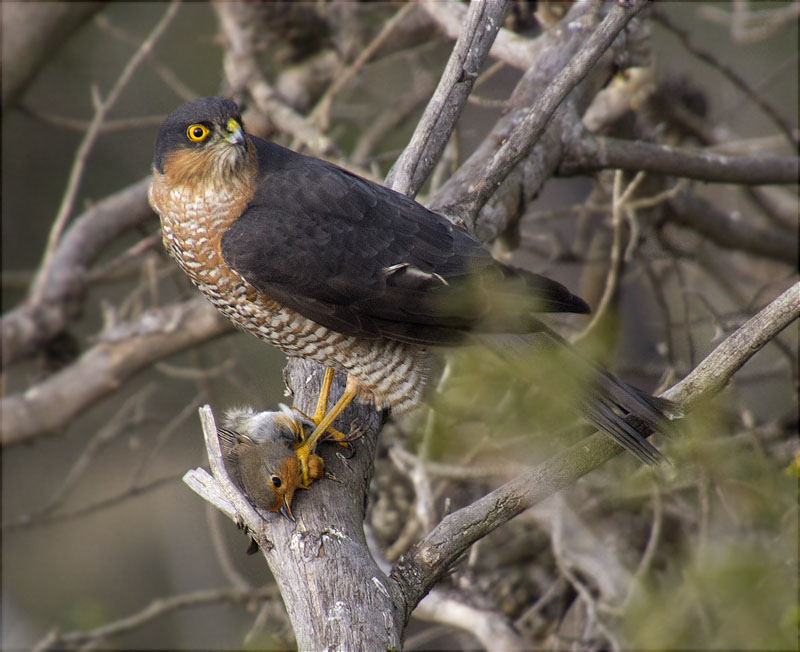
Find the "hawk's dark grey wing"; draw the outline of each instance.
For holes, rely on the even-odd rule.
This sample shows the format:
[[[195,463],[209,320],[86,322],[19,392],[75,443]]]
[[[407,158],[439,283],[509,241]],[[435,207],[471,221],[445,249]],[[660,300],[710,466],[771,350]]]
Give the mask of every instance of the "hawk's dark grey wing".
[[[540,328],[532,312],[588,312],[588,305],[561,285],[545,277],[508,267],[494,260],[486,249],[466,232],[407,197],[327,163],[253,137],[259,155],[260,181],[252,202],[222,238],[222,254],[227,264],[268,297],[312,320],[338,332],[363,337],[382,337],[425,344],[446,344],[473,330],[524,332]]]

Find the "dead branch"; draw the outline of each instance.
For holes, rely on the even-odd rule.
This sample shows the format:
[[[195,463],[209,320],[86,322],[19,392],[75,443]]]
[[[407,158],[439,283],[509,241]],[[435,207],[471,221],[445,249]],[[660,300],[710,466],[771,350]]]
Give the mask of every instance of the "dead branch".
[[[144,312],[137,320],[123,323],[103,334],[102,340],[87,351],[73,364],[25,392],[4,397],[0,402],[0,410],[4,416],[0,443],[4,446],[26,442],[41,434],[52,434],[98,400],[117,389],[128,378],[153,363],[192,346],[232,330],[231,324],[221,316],[214,307],[203,299],[197,298],[186,302]]]
[[[291,522],[276,513],[257,511],[230,481],[225,470],[210,409],[204,408],[201,414],[213,478],[200,470],[193,471],[186,480],[193,489],[247,529],[259,546],[280,588],[300,649],[318,650],[333,646],[344,649],[400,649],[404,623],[394,587],[370,555],[363,535],[364,497],[369,482],[380,416],[370,406],[354,405],[342,419],[349,423],[354,417],[365,425],[365,434],[355,442],[353,456],[335,455],[331,444],[324,453],[329,477],[315,482],[311,490],[295,497],[297,523]],[[297,360],[289,369],[287,382],[295,391],[295,405],[311,413],[319,387],[316,363]],[[337,373],[333,395],[340,395],[345,385]]]
[[[429,207],[459,220],[482,241],[492,241],[518,220],[527,205],[539,192],[547,179],[551,178],[562,161],[562,136],[576,129],[577,121],[614,72],[613,61],[624,53],[632,41],[647,41],[647,36],[635,22],[628,24],[627,42],[615,41],[607,54],[582,82],[577,84],[548,123],[544,134],[525,159],[512,170],[477,216],[469,216],[464,209],[476,179],[481,179],[492,162],[496,161],[499,147],[527,116],[534,116],[532,106],[548,92],[557,76],[594,32],[600,20],[596,5],[578,3],[574,5],[560,23],[535,40],[536,46],[528,68],[511,95],[508,108],[473,153],[442,186],[428,202]],[[636,65],[636,59],[630,59],[631,65]]]
[[[603,169],[620,169],[633,172],[643,171],[663,175],[688,178],[706,182],[751,185],[784,184],[796,184],[800,178],[800,160],[793,157],[761,156],[733,156],[716,153],[683,149],[641,141],[627,141],[606,137],[593,138],[586,133],[579,138],[567,140],[565,157],[559,170],[560,174],[567,176],[592,172]]]
[[[389,187],[414,197],[437,163],[450,137],[463,107],[493,43],[508,4],[507,0],[495,0],[471,4],[448,63],[443,72],[437,88],[415,130],[409,143],[388,174],[385,183]]]
[[[666,202],[665,217],[667,221],[695,231],[720,247],[746,252],[750,254],[794,266],[797,262],[798,253],[794,234],[773,229],[764,229],[721,209],[706,199],[689,192],[684,192]]]
[[[43,290],[42,299],[39,303],[28,297],[25,302],[1,318],[3,368],[38,351],[43,343],[60,333],[81,309],[90,266],[108,247],[111,242],[130,229],[155,217],[147,201],[147,188],[151,179],[146,178],[106,198],[75,219],[59,243],[53,258],[51,278]]]
[[[499,147],[480,175],[476,177],[479,181],[472,186],[457,208],[457,213],[463,218],[473,219],[514,167],[526,157],[545,132],[549,121],[566,97],[587,75],[592,68],[607,51],[616,37],[646,4],[643,0],[639,0],[629,4],[612,5],[605,17],[577,52],[558,73]]]
[[[222,588],[203,590],[156,599],[140,611],[129,616],[91,630],[67,632],[61,633],[55,630],[36,645],[34,649],[40,651],[53,649],[76,648],[87,645],[96,645],[110,638],[143,626],[155,619],[177,610],[222,603],[227,604],[241,604],[256,601],[274,600],[278,598],[274,585],[256,588]]]

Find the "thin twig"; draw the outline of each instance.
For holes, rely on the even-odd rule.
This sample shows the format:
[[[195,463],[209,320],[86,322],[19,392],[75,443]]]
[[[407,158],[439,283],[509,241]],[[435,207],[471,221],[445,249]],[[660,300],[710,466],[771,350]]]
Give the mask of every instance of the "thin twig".
[[[53,649],[74,648],[91,644],[98,644],[107,639],[136,629],[169,613],[182,609],[220,604],[244,604],[254,601],[277,599],[277,588],[273,585],[253,589],[223,588],[203,590],[156,599],[140,611],[92,630],[57,633],[51,634],[33,648],[38,651]]]
[[[579,341],[588,335],[604,317],[617,291],[623,260],[623,240],[622,217],[626,205],[633,193],[643,180],[646,175],[642,172],[638,173],[623,192],[622,187],[623,172],[619,170],[615,174],[613,186],[612,207],[612,218],[613,238],[610,255],[609,268],[602,297],[592,318],[585,328],[572,339],[573,343]]]
[[[91,121],[72,118],[52,113],[43,112],[35,108],[20,103],[18,108],[22,113],[52,125],[75,131],[86,132],[91,125]],[[160,114],[104,121],[99,128],[99,133],[112,133],[132,129],[157,127],[162,124],[166,116]]]
[[[64,479],[53,493],[49,501],[39,510],[32,515],[31,520],[49,514],[67,499],[78,481],[84,474],[89,467],[92,460],[100,451],[122,434],[131,417],[132,412],[153,393],[155,388],[151,383],[128,397],[114,414],[110,420],[91,437],[78,458],[67,473]]]
[[[651,492],[653,511],[650,531],[647,543],[630,583],[628,592],[623,602],[621,610],[626,611],[642,583],[652,564],[653,559],[660,540],[663,523],[663,505],[662,490],[657,480],[653,478],[653,487]]]
[[[340,91],[369,60],[397,27],[415,7],[414,3],[407,3],[400,8],[390,19],[386,21],[379,32],[361,52],[355,61],[337,75],[308,118],[319,126],[322,131],[327,131],[330,125],[330,110],[333,100]]]
[[[216,558],[223,574],[230,584],[237,589],[244,590],[252,588],[251,584],[238,570],[231,555],[231,548],[226,541],[222,531],[223,521],[219,511],[212,504],[207,502],[205,506],[206,521],[208,528],[210,541]]]
[[[184,101],[190,101],[200,95],[183,82],[173,69],[160,61],[151,51],[150,56],[152,66],[157,75]],[[112,23],[106,14],[102,13],[95,16],[95,23],[102,29],[106,31],[112,36],[125,43],[136,46],[138,45],[138,39],[136,35]]]
[[[118,506],[123,503],[145,494],[181,479],[184,474],[180,472],[162,477],[143,485],[129,488],[117,494],[94,501],[69,511],[52,514],[32,520],[28,514],[2,524],[1,529],[5,532],[16,530],[34,528],[73,520],[94,514],[103,510]]]
[[[393,166],[386,178],[386,186],[413,197],[437,163],[451,135],[460,114],[500,27],[508,4],[507,0],[489,0],[470,4],[463,26],[436,90],[405,149]]]
[[[114,105],[136,70],[150,53],[154,45],[176,14],[181,0],[173,0],[168,7],[166,12],[127,64],[114,84],[105,99],[97,104],[94,116],[76,152],[65,191],[49,234],[40,272],[32,294],[32,303],[36,304],[41,301],[50,276],[54,255],[62,233],[73,207],[89,154],[94,145],[106,116]]]

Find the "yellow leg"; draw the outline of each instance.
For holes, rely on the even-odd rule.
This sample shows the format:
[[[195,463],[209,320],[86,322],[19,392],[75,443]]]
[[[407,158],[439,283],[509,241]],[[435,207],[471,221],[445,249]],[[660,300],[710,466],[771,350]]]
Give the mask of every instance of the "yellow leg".
[[[323,435],[327,432],[334,421],[344,410],[351,401],[356,397],[357,393],[356,389],[350,387],[348,382],[344,393],[331,409],[317,424],[314,430],[308,438],[295,449],[296,454],[301,465],[303,487],[308,487],[312,479],[308,464],[309,457],[311,456],[317,443]],[[323,389],[325,384],[323,381]]]
[[[334,368],[330,367],[326,367],[323,380],[314,414],[312,418],[315,424],[319,424],[324,417],[326,412],[328,400],[332,383],[334,378]]]
[[[326,367],[316,407],[312,417],[308,417],[314,422],[315,426],[321,422],[325,416],[329,397],[335,371],[333,367]],[[327,434],[333,439],[338,441],[342,446],[346,446],[348,437],[336,429],[328,426]],[[301,434],[300,441],[306,438]]]

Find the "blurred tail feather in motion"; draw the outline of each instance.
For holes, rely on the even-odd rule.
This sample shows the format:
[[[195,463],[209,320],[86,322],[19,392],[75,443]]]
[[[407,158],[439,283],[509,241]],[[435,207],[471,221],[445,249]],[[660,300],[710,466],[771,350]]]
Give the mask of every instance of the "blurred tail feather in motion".
[[[545,328],[539,332],[523,335],[482,335],[480,339],[490,350],[515,367],[517,377],[524,379],[532,375],[526,367],[532,360],[546,367],[546,371],[538,374],[535,382],[541,383],[545,374],[550,388],[568,389],[565,393],[573,409],[595,427],[604,432],[644,463],[654,465],[666,460],[663,454],[645,437],[663,430],[667,420],[682,416],[677,406],[668,400],[654,397],[625,383],[598,365],[591,362],[578,353],[573,346],[552,330]]]

